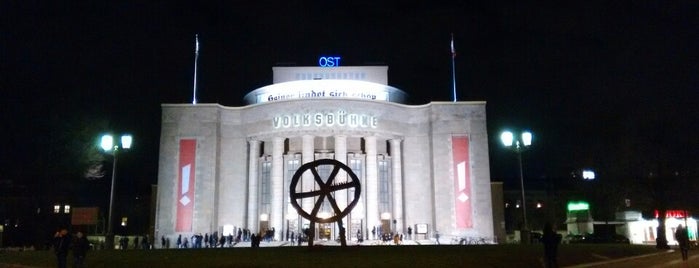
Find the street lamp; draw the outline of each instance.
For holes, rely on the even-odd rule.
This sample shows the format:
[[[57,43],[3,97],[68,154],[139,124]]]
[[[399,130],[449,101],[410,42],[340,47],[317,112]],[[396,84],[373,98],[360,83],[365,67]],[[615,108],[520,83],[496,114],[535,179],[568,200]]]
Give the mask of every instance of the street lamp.
[[[532,136],[531,132],[525,131],[521,133],[521,137],[519,139],[515,139],[515,137],[513,133],[509,131],[504,131],[500,137],[503,144],[508,148],[512,150],[516,153],[518,157],[520,178],[521,190],[522,205],[523,225],[522,243],[527,243],[530,241],[525,241],[524,237],[528,240],[528,227],[526,211],[526,207],[525,194],[523,180],[523,171],[522,158],[521,153],[527,149],[531,144],[532,140]]]
[[[111,183],[110,198],[108,214],[107,234],[105,238],[106,249],[114,249],[114,239],[112,218],[113,212],[113,207],[115,187],[114,188],[115,183],[117,162],[117,157],[119,149],[130,149],[133,139],[131,135],[121,135],[121,147],[117,144],[115,144],[114,139],[112,135],[107,134],[102,136],[100,145],[102,149],[106,152],[111,152],[113,156],[113,163]]]

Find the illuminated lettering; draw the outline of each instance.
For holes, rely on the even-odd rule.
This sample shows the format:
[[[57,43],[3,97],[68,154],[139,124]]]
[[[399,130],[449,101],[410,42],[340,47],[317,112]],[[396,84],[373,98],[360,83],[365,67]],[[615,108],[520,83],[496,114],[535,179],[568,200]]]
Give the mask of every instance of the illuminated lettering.
[[[296,114],[293,117],[293,126],[295,127],[299,127],[301,124],[300,119],[300,115]]]
[[[327,114],[326,115],[326,125],[330,126],[334,125],[334,114],[330,113],[329,113]]]
[[[339,112],[338,110],[338,116],[337,121],[338,125],[343,126],[346,124],[346,112],[344,110],[340,110]]]
[[[358,115],[354,114],[350,114],[349,117],[349,126],[352,127],[356,127],[358,124]]]
[[[320,57],[318,61],[319,66],[322,67],[335,67],[340,66],[340,61],[341,57],[335,56],[331,57]]]
[[[311,122],[311,115],[309,114],[304,114],[303,117],[303,126],[310,126]]]
[[[316,113],[314,117],[315,119],[314,123],[316,127],[317,126],[321,126],[322,125],[322,121],[323,117],[322,114],[318,113]]]
[[[282,118],[282,126],[285,127],[289,127],[290,125],[290,116],[287,115]]]
[[[274,128],[279,128],[280,126],[280,117],[274,117],[273,120],[273,124]]]
[[[275,129],[281,128],[300,127],[308,127],[312,125],[316,127],[347,126],[347,127],[374,128],[378,128],[378,117],[366,114],[359,114],[349,113],[343,110],[339,110],[336,112],[321,112],[297,114],[289,114],[276,116],[272,118],[272,124]]]

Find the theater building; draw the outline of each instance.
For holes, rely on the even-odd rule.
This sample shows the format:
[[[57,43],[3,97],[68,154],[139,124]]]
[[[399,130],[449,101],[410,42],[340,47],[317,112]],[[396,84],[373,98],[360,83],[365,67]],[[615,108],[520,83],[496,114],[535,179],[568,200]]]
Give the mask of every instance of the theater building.
[[[274,228],[276,240],[285,240],[287,231],[298,234],[309,225],[290,204],[290,181],[301,165],[320,159],[334,159],[350,167],[361,183],[358,205],[342,220],[349,237],[356,238],[358,233],[365,239],[372,239],[371,231],[407,233],[408,227],[420,238],[432,238],[436,232],[445,237],[451,235],[479,237],[494,237],[485,102],[433,102],[422,105],[406,105],[407,96],[402,90],[388,86],[388,66],[361,66],[319,67],[273,67],[273,84],[253,90],[245,96],[246,106],[228,107],[217,104],[162,104],[162,119],[155,229],[155,237],[218,232],[223,235],[242,228],[257,232]],[[315,238],[331,240],[338,237],[339,228],[333,223],[315,223]],[[353,200],[355,188],[332,192],[332,196],[341,210]],[[295,190],[304,192],[319,188],[311,172],[303,174]],[[327,199],[321,201],[318,217],[333,216],[333,210]],[[311,211],[317,200],[306,198],[299,202],[305,211]],[[328,176],[333,167],[319,166],[316,172],[322,177]],[[350,177],[340,171],[334,182],[341,183]]]

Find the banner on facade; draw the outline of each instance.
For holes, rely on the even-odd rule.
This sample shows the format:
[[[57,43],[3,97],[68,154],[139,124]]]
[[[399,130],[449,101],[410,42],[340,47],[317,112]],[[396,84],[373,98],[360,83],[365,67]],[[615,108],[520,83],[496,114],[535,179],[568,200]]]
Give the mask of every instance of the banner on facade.
[[[196,139],[182,139],[180,143],[179,157],[178,174],[177,201],[177,214],[175,232],[190,232],[192,229],[192,224],[194,201],[195,171]]]
[[[473,228],[472,217],[470,168],[469,153],[469,141],[467,136],[452,136],[453,167],[455,208],[456,228]]]

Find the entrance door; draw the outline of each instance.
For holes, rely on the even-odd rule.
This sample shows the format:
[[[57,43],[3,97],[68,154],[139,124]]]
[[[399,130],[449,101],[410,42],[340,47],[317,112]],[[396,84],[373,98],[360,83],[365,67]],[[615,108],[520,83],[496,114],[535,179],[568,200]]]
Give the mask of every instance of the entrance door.
[[[318,226],[319,226],[318,231],[318,240],[322,240],[327,241],[332,239],[332,223],[319,223]]]

